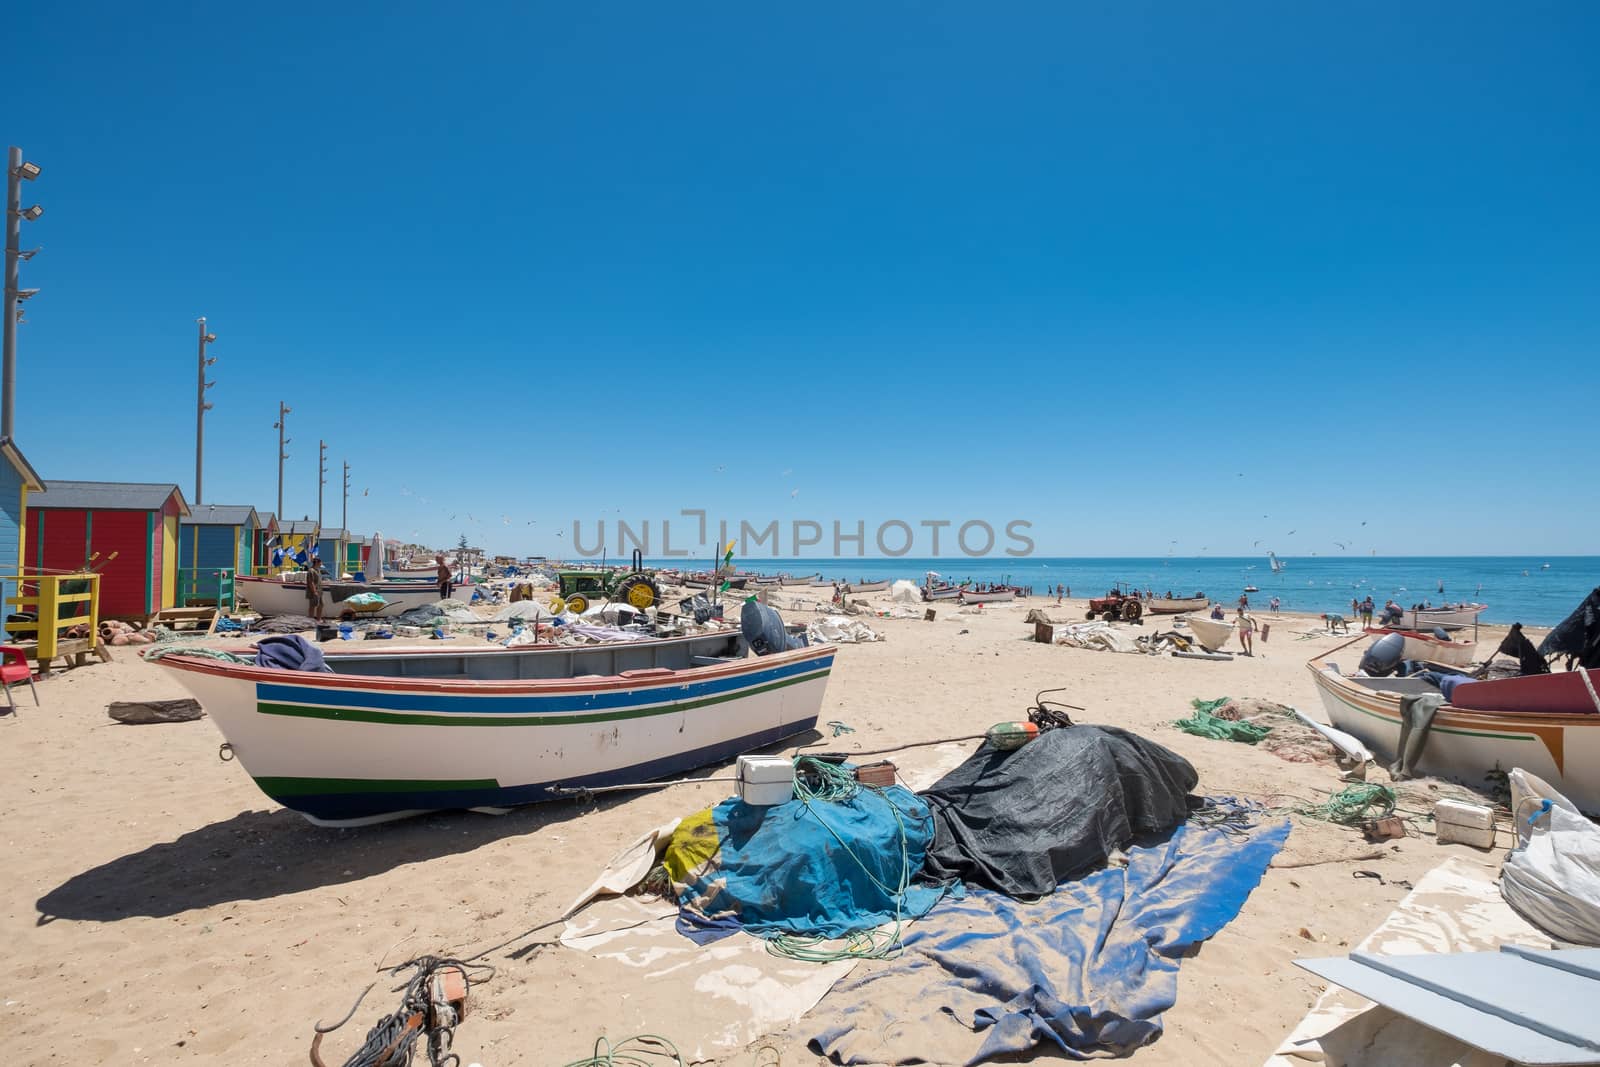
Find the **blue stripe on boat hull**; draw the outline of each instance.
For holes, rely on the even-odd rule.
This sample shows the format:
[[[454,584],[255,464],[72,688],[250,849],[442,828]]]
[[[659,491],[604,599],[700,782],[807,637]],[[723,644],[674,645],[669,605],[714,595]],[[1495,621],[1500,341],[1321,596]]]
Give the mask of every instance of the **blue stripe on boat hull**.
[[[573,788],[638,783],[663,778],[728,760],[739,754],[778,742],[815,727],[816,715],[809,718],[650,761],[590,775],[510,787],[432,791],[400,791],[270,796],[275,802],[318,821],[331,823],[370,819],[411,811],[441,811],[482,807],[509,807],[556,799],[551,793],[552,787]]]

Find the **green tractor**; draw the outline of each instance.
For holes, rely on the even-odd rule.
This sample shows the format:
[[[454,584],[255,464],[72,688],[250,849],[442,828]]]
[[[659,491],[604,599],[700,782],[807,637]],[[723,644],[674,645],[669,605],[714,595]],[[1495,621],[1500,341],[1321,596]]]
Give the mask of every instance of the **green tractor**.
[[[559,590],[548,605],[552,613],[559,614],[566,610],[580,615],[596,602],[622,604],[641,612],[649,611],[661,602],[661,592],[653,577],[642,569],[641,553],[635,551],[632,569],[626,573],[609,570],[566,570],[558,572]]]

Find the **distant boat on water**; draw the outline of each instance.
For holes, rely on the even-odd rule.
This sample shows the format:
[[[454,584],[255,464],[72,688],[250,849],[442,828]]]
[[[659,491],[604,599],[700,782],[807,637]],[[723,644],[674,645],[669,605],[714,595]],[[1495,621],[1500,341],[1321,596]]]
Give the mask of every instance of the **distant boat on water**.
[[[1273,573],[1280,573],[1286,569],[1286,564],[1277,558],[1274,552],[1269,552],[1269,563]]]

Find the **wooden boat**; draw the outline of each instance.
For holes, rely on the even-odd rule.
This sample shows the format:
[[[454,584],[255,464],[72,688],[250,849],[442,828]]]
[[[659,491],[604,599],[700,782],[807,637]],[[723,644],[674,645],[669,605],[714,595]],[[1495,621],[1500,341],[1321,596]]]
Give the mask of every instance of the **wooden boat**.
[[[1010,588],[975,589],[971,588],[960,588],[959,593],[959,598],[962,603],[977,604],[1013,601],[1015,597],[1014,591]]]
[[[327,650],[329,674],[256,667],[176,652],[155,660],[194,694],[263,793],[319,824],[356,824],[439,810],[519,805],[553,798],[562,789],[638,782],[675,775],[810,730],[818,717],[836,649],[826,644],[754,658],[736,630],[692,637],[579,647],[393,649],[382,652]]]
[[[843,588],[846,593],[856,594],[889,589],[889,580],[875,580],[848,584]]]
[[[1461,684],[1455,688],[1450,702],[1437,710],[1417,770],[1472,786],[1483,787],[1490,772],[1521,767],[1551,783],[1587,813],[1600,813],[1600,710],[1585,685],[1581,670]],[[1402,695],[1438,691],[1421,678],[1363,678],[1343,676],[1332,662],[1314,661],[1308,664],[1333,726],[1359,738],[1384,762],[1394,761],[1400,733]],[[1590,684],[1600,688],[1600,669],[1587,670]]]
[[[804,585],[817,584],[816,580],[820,575],[784,575],[782,578],[782,585],[787,586],[800,586]]]
[[[1190,614],[1184,620],[1200,645],[1211,652],[1224,648],[1235,632],[1234,622],[1227,620],[1216,620],[1204,615]]]
[[[819,574],[810,580],[810,585],[814,587],[832,587],[837,580],[829,578],[825,578]]]
[[[1209,607],[1209,600],[1203,593],[1192,597],[1172,598],[1155,597],[1145,603],[1145,612],[1152,614],[1172,614],[1203,611]]]
[[[1437,626],[1452,627],[1469,626],[1476,623],[1479,615],[1488,607],[1484,604],[1470,603],[1452,607],[1443,607],[1431,609],[1406,609],[1401,618],[1400,628],[1409,630],[1426,632]]]
[[[691,588],[709,588],[715,585],[721,587],[723,576],[702,574],[685,574],[681,581],[684,586]],[[746,576],[738,575],[725,576],[729,589],[742,589],[746,588],[748,580]]]
[[[384,616],[398,615],[410,609],[435,603],[440,599],[437,585],[427,582],[391,582],[369,583],[340,582],[324,579],[322,597],[323,615],[330,620],[337,619],[346,609],[344,602],[356,594],[376,592],[388,602],[377,611],[360,613]],[[306,582],[286,575],[283,579],[241,576],[235,578],[237,593],[247,601],[253,610],[265,616],[307,614]]]
[[[942,585],[940,586],[925,586],[921,589],[923,601],[933,601],[955,599],[959,597],[963,587],[952,585]]]
[[[1420,660],[1455,667],[1466,667],[1472,664],[1476,650],[1476,642],[1442,640],[1433,635],[1414,631],[1377,627],[1369,627],[1364,630],[1368,635],[1380,637],[1393,633],[1401,635],[1404,640],[1404,658],[1408,660]]]

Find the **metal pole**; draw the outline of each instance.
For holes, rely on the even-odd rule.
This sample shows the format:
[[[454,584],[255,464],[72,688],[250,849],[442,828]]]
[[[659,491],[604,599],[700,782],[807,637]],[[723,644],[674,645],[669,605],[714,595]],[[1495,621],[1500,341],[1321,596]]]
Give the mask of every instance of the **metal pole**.
[[[20,168],[23,162],[22,149],[12,146],[8,152],[4,281],[3,363],[0,367],[0,377],[3,381],[3,398],[0,402],[0,436],[9,438],[14,436],[16,377],[15,359],[19,280],[21,213],[21,185]]]
[[[327,446],[325,441],[319,440],[319,479],[318,502],[318,526],[321,527],[323,519],[324,490],[326,483],[326,458]]]
[[[280,522],[285,521],[283,507],[284,461],[288,457],[285,449],[287,441],[285,436],[286,426],[286,415],[292,411],[284,402],[280,401],[280,415],[275,427],[279,429],[278,465],[277,502],[277,515]]]
[[[347,460],[343,464],[343,500],[341,514],[341,528],[348,530],[347,516],[349,487],[349,476],[350,466]]]
[[[206,369],[207,365],[206,350],[208,338],[206,326],[206,317],[197,318],[198,330],[197,369],[197,412],[195,492],[194,502],[197,506],[202,503],[204,413],[211,405],[206,402],[205,396],[208,386],[206,380]]]

